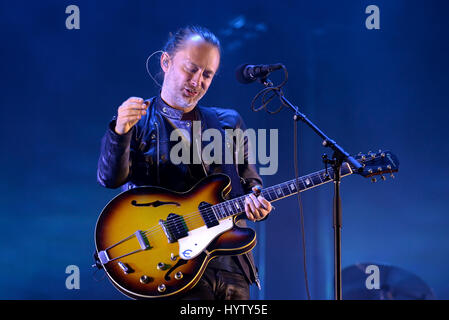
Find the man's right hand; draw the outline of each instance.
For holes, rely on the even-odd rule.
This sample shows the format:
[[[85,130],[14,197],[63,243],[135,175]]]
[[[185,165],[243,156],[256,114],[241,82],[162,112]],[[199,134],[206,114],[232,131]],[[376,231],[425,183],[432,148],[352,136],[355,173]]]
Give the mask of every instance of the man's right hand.
[[[120,135],[125,134],[130,131],[133,126],[140,120],[141,116],[146,114],[148,106],[148,102],[144,102],[143,98],[133,97],[129,97],[118,109],[118,115],[116,121],[115,132]]]

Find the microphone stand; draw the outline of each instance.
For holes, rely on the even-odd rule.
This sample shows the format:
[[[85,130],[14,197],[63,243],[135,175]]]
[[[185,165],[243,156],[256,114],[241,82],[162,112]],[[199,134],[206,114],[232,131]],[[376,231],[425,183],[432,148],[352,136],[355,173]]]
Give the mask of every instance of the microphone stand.
[[[340,191],[340,184],[341,182],[340,171],[342,163],[346,161],[350,164],[352,168],[359,172],[363,170],[362,165],[345,151],[342,147],[338,145],[335,141],[331,139],[302,113],[300,112],[298,108],[288,101],[280,90],[274,90],[280,99],[283,105],[289,107],[294,113],[293,121],[298,121],[300,120],[306,124],[319,136],[323,139],[322,146],[331,148],[333,151],[332,159],[328,160],[326,156],[323,156],[323,160],[326,166],[329,164],[332,166],[334,175],[333,177],[334,183],[333,214],[334,244],[334,294],[335,300],[342,300],[342,289],[341,266],[341,240],[342,218],[342,213]],[[266,87],[272,87],[273,83],[266,77],[258,79]]]

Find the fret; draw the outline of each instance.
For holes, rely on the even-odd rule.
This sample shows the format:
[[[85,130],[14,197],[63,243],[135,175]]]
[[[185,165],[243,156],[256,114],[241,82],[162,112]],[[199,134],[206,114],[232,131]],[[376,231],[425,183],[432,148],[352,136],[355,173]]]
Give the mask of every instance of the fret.
[[[303,181],[304,184],[306,188],[310,188],[310,187],[314,186],[313,180],[310,175],[308,177],[307,175]]]
[[[222,218],[219,212],[216,211],[216,206],[211,206],[212,211],[217,219],[218,220],[220,220]]]
[[[323,182],[323,180],[322,180],[320,175],[318,171],[317,173],[315,173],[313,178],[314,182],[314,183],[316,186],[322,184]]]
[[[292,180],[288,183],[288,187],[291,193],[297,192],[297,187],[295,183],[294,184],[294,180]]]
[[[221,209],[220,203],[219,203],[215,205],[214,206],[215,212],[217,212],[219,217],[219,219],[223,219],[224,217],[224,215]]]
[[[245,210],[245,204],[244,197],[240,197],[236,199],[238,200],[237,201],[239,205],[239,212],[244,212]]]
[[[269,195],[269,199],[270,197],[269,201],[271,201],[275,199],[277,199],[276,195],[273,189],[270,187],[271,188],[267,188],[268,193]]]
[[[262,196],[269,201],[272,201],[273,200],[270,194],[269,189],[270,188],[265,188],[267,189],[263,189],[261,192],[261,196]]]
[[[239,213],[243,211],[244,210],[244,206],[243,208],[240,203],[241,199],[241,197],[234,199],[234,206],[236,207],[237,213]]]
[[[319,184],[323,183],[323,180],[322,180],[320,172],[317,172],[317,175],[320,180],[321,181],[317,184]]]
[[[282,187],[278,185],[277,187],[276,185],[275,191],[278,198],[285,196],[284,191],[283,193]]]
[[[224,211],[223,212],[223,207],[222,203],[219,203],[218,206],[221,218],[222,219],[226,218],[226,215]]]
[[[279,186],[281,186],[283,194],[286,195],[290,195],[291,193],[290,188],[289,190],[288,185],[287,183],[283,183]]]
[[[271,202],[279,199],[330,181],[332,181],[333,173],[333,169],[329,167],[327,176],[325,169],[314,173],[273,186],[265,188],[261,191],[261,195],[266,199]],[[234,215],[245,212],[245,198],[248,196],[246,195],[217,204],[211,207],[212,211],[216,218],[220,220],[228,217]],[[348,164],[344,163],[341,168],[341,176],[352,174],[352,170]]]
[[[225,204],[221,203],[220,204],[222,208],[222,212],[223,212],[225,217],[227,217],[231,215],[231,213],[230,215],[227,209]]]
[[[236,214],[236,212],[237,214],[236,209],[233,204],[234,202],[235,201],[231,200],[226,202],[227,204],[227,206],[229,210],[232,214]]]
[[[301,183],[302,185],[303,186],[299,185],[300,190],[304,190],[307,189],[307,186],[304,180],[305,177],[299,177],[298,179],[298,183]],[[297,179],[293,180],[296,181],[296,180]]]

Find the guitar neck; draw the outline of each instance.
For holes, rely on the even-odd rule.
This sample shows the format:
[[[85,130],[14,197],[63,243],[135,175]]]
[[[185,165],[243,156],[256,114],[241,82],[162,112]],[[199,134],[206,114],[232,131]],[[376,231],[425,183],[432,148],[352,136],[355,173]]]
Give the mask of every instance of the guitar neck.
[[[332,181],[332,177],[334,173],[332,168],[328,168],[328,175],[324,169],[295,179],[262,189],[261,194],[268,201],[273,202],[312,188]],[[226,219],[231,216],[237,215],[245,212],[245,196],[238,197],[212,206],[213,211],[218,220]],[[341,167],[340,172],[341,177],[353,174],[350,164],[344,162]]]

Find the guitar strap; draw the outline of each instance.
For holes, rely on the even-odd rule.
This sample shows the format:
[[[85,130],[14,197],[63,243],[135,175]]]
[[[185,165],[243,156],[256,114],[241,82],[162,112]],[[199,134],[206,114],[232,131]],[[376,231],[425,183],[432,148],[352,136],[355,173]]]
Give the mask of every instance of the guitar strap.
[[[225,155],[227,143],[226,135],[224,128],[220,124],[217,114],[215,110],[211,108],[203,107],[199,106],[199,109],[204,122],[206,128],[213,128],[219,130],[221,135],[222,141],[221,145],[222,147],[221,153],[222,155],[222,173],[223,173],[230,177],[231,181],[232,188],[229,195],[230,199],[240,196],[244,195],[244,190],[241,184],[241,178],[238,174],[237,164],[229,164],[225,163]]]
[[[205,128],[214,128],[220,131],[222,139],[222,172],[230,177],[232,188],[228,196],[232,199],[244,195],[244,190],[241,184],[242,178],[239,176],[237,164],[225,164],[225,150],[227,141],[224,129],[220,124],[216,111],[211,108],[203,107],[199,106],[202,119],[205,123]],[[239,264],[250,283],[255,282],[260,290],[261,288],[257,269],[255,265],[253,256],[251,252],[248,252],[244,254],[235,256],[236,262]],[[244,219],[240,219],[239,223],[243,226],[246,226]]]

